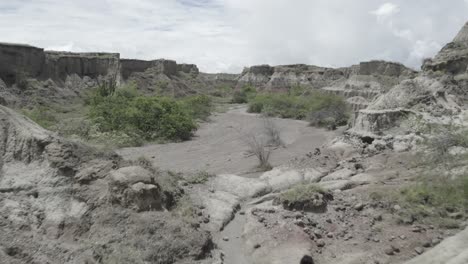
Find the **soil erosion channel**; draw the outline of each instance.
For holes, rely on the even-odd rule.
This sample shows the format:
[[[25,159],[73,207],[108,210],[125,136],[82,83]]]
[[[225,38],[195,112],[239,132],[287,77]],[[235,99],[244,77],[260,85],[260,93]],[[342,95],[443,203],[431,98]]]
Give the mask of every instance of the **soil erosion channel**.
[[[156,144],[139,147],[121,149],[117,152],[127,159],[136,159],[140,157],[144,157],[151,161],[155,166],[165,170],[186,173],[204,171],[215,174],[234,174],[247,177],[256,177],[259,173],[253,173],[256,169],[257,161],[255,156],[247,155],[248,147],[244,139],[249,135],[262,133],[265,122],[264,118],[256,114],[250,114],[246,112],[246,106],[232,106],[227,112],[213,115],[208,122],[202,124],[193,140],[179,143]],[[295,120],[274,118],[273,121],[280,134],[285,147],[279,147],[273,151],[270,161],[272,166],[279,166],[297,157],[303,157],[334,137],[338,133],[308,126],[308,122]],[[228,224],[220,234],[214,234],[216,242],[225,253],[224,260],[226,264],[244,263],[248,260],[243,251],[242,241],[243,219],[238,212],[235,219]],[[229,240],[223,242],[223,238]]]

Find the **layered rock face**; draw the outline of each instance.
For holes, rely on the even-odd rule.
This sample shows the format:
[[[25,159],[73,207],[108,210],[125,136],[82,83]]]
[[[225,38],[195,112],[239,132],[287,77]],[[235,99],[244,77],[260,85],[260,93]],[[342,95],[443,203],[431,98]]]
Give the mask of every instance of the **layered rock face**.
[[[266,65],[255,66],[245,69],[239,78],[237,88],[246,85],[253,85],[263,90],[278,91],[285,91],[293,87],[298,85],[312,89],[322,89],[330,93],[336,94],[345,97],[351,105],[355,111],[365,108],[379,95],[387,91],[402,80],[414,77],[416,72],[398,63],[382,61],[368,61],[349,67],[334,69],[301,64],[295,65],[276,66],[274,67]]]
[[[394,126],[398,124],[395,119],[395,113],[401,113],[401,111],[410,111],[431,122],[445,122],[443,117],[448,116],[463,123],[461,116],[464,110],[464,104],[468,99],[468,24],[466,24],[452,42],[443,47],[441,51],[432,59],[426,59],[422,67],[423,71],[418,74],[416,78],[403,80],[397,85],[371,103],[367,109],[360,112],[355,119],[353,131],[359,133],[382,133],[392,126],[381,126],[385,121],[391,119]],[[399,120],[404,119],[406,115],[400,115]],[[387,72],[395,72],[394,70],[388,69]],[[372,114],[367,113],[371,110]]]
[[[149,61],[141,60],[125,59],[121,59],[122,69],[122,78],[127,79],[134,73],[139,73],[144,72],[149,69],[154,69],[156,72],[170,76],[176,75],[178,71],[178,66],[176,62],[171,60],[164,60],[164,59]]]
[[[107,53],[77,53],[63,52],[45,51],[42,49],[26,45],[12,44],[0,44],[0,77],[6,84],[10,86],[19,81],[18,78],[31,78],[43,80],[50,79],[57,81],[65,81],[68,76],[76,74],[80,77],[86,77],[97,78],[100,76],[118,76],[120,71],[120,58],[119,54]]]
[[[79,53],[61,52],[45,51],[45,64],[43,68],[41,76],[43,79],[66,80],[67,76],[76,74],[80,77],[88,76],[89,77],[95,79],[101,76],[104,77],[110,77],[117,79],[120,74],[120,55],[116,53]]]
[[[261,89],[277,91],[284,91],[296,85],[302,85],[311,86],[314,88],[320,88],[330,84],[334,81],[345,78],[346,72],[342,70],[338,70],[308,65],[299,64],[297,65],[291,65],[277,66],[273,67],[268,65],[264,65],[254,66],[244,69],[239,79],[238,85],[240,86],[248,84],[251,85],[256,86]]]
[[[34,47],[27,45],[20,45],[4,43],[0,43],[0,77],[7,85],[11,85],[15,83],[20,75],[26,73],[32,77],[38,77],[42,72],[45,61],[45,54],[43,49]]]

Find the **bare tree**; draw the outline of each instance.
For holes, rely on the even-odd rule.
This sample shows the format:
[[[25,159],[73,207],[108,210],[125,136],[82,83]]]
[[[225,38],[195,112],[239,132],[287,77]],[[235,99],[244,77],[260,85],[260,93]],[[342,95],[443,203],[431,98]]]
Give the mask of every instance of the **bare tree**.
[[[266,170],[270,170],[272,167],[269,161],[271,154],[271,148],[266,144],[264,140],[252,133],[248,133],[250,134],[247,134],[244,140],[249,149],[249,153],[257,157],[259,163],[258,168],[259,168],[266,171]]]
[[[284,142],[282,141],[280,131],[272,119],[268,117],[264,117],[264,122],[263,124],[264,132],[267,137],[267,145],[274,147],[284,146]]]

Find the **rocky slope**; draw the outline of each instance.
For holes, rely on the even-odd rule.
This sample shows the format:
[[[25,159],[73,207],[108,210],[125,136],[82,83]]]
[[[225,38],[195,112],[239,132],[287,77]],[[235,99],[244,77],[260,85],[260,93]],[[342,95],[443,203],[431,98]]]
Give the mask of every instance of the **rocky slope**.
[[[378,98],[366,109],[359,112],[354,122],[353,132],[361,133],[382,134],[390,128],[398,126],[408,115],[417,116],[431,122],[448,122],[449,119],[457,123],[463,123],[464,119],[465,107],[468,96],[468,27],[466,24],[455,39],[449,43],[432,59],[427,59],[422,66],[423,70],[416,78],[404,80],[389,91]],[[399,133],[403,135],[407,131],[400,130]]]
[[[58,138],[26,118],[0,105],[0,212],[1,216],[0,221],[0,263],[195,263],[202,263],[211,256],[212,245],[210,234],[188,224],[174,210],[183,191],[167,175],[154,169],[130,162],[125,162],[114,153],[103,153],[86,146]]]

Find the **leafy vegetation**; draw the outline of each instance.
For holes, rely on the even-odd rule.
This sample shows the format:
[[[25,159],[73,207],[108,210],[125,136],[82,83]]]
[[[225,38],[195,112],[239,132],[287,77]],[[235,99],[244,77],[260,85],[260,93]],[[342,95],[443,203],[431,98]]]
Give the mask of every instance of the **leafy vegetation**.
[[[31,109],[23,109],[22,112],[44,128],[58,132],[61,136],[74,137],[99,145],[112,147],[137,146],[147,141],[159,140],[164,141],[177,141],[190,139],[193,133],[197,128],[196,120],[207,120],[213,110],[214,106],[211,97],[203,95],[192,96],[176,99],[167,97],[145,96],[139,94],[135,85],[130,85],[118,88],[112,83],[100,82],[98,87],[90,92],[85,99],[85,105],[81,102],[77,102],[73,105],[67,106],[37,106]]]
[[[304,119],[308,119],[313,126],[337,126],[346,124],[348,119],[348,108],[344,99],[338,96],[330,94],[326,94],[321,92],[313,92],[303,96],[298,87],[287,94],[275,93],[266,93],[257,95],[249,101],[249,106],[248,111],[252,113],[261,113],[267,116],[275,116],[283,118]]]
[[[132,136],[140,137],[146,140],[155,140],[159,139],[168,140],[186,140],[191,138],[193,132],[197,127],[192,115],[182,104],[174,99],[165,97],[148,97],[139,95],[134,87],[119,88],[113,94],[105,96],[102,95],[101,89],[97,89],[90,101],[90,109],[89,116],[92,121],[97,124],[101,132],[124,132]]]
[[[202,120],[207,120],[209,116],[210,116],[214,109],[214,106],[213,101],[210,96],[202,95],[194,95],[196,96],[191,96],[180,99],[180,102],[182,106],[182,108],[186,110],[192,118]]]
[[[237,91],[234,92],[232,100],[233,103],[239,103],[239,104],[251,102],[250,101],[256,96],[257,92],[254,86],[249,85],[245,85],[241,90]]]

